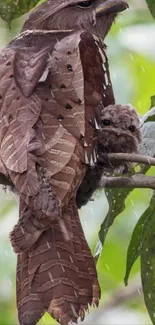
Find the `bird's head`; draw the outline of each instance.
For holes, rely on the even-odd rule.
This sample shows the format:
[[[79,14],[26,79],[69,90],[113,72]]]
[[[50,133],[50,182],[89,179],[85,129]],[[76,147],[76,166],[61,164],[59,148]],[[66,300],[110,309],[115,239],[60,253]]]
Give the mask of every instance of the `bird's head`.
[[[141,140],[140,124],[140,120],[138,115],[135,109],[130,104],[124,105],[116,104],[118,105],[111,105],[103,109],[101,113],[101,125],[102,127],[99,136],[99,144],[102,149],[103,146],[103,151],[106,150],[106,152],[115,153],[119,153],[123,152],[130,153],[137,153],[139,150],[139,144]]]
[[[110,28],[117,14],[122,11],[126,9],[128,6],[127,2],[123,0],[60,0],[47,0],[33,11],[25,23],[23,30],[30,29],[62,30],[69,30],[84,29],[104,39]]]

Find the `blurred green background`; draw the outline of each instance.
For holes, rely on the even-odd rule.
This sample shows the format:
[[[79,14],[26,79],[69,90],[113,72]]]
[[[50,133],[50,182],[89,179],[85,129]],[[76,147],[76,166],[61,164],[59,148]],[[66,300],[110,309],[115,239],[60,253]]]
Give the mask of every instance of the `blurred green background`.
[[[123,279],[125,271],[126,253],[132,231],[137,220],[148,205],[151,195],[151,190],[135,190],[128,198],[126,204],[126,209],[115,222],[108,235],[105,246],[97,266],[98,270],[99,278],[102,289],[102,296],[101,307],[97,310],[92,310],[84,324],[116,324],[123,325],[128,324],[132,325],[151,324],[144,305],[143,298],[140,290],[139,269],[139,263],[137,262],[133,269],[128,288],[124,290],[123,283]],[[108,48],[110,63],[111,75],[117,103],[132,103],[137,109],[140,115],[147,111],[150,105],[150,97],[155,94],[155,25],[144,0],[130,1],[130,9],[118,17],[106,41]],[[15,289],[16,256],[13,252],[9,242],[9,233],[18,218],[18,203],[11,193],[1,190],[0,195],[0,325],[9,325],[18,324],[16,312]],[[104,190],[95,194],[95,200],[91,202],[85,207],[81,209],[80,214],[86,236],[93,251],[97,241],[97,236],[99,229],[108,209],[108,205],[104,195]],[[25,17],[23,17],[12,22],[12,30],[8,29],[6,24],[0,19],[0,48],[4,47],[12,37],[18,33]],[[120,303],[117,294],[115,300],[115,290],[120,291],[121,285],[123,289],[123,303]],[[39,322],[42,324],[56,324],[50,317],[46,316]],[[103,307],[108,300],[111,308],[107,309],[107,304]],[[129,294],[129,299],[124,297]]]

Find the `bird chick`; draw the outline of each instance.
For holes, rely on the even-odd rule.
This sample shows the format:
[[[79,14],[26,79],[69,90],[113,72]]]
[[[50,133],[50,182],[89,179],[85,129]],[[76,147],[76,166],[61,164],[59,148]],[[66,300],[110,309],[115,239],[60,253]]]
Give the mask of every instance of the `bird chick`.
[[[98,151],[98,155],[105,153],[138,153],[139,149],[139,144],[141,140],[140,129],[140,120],[136,111],[132,106],[133,105],[127,104],[129,105],[110,105],[107,107],[102,109],[101,114],[101,130],[99,130]]]
[[[108,156],[105,154],[112,153],[139,153],[139,145],[141,140],[140,125],[140,120],[136,111],[130,104],[124,105],[116,104],[118,105],[110,105],[102,109],[101,114],[101,127],[98,131],[98,142],[96,150],[98,159],[96,164],[94,168],[88,167],[86,174],[81,185],[78,190],[76,199],[78,207],[79,208],[87,203],[90,199],[92,195],[98,187],[99,182],[103,174],[103,173],[107,172],[113,173],[119,170],[120,173],[124,173],[128,171],[129,163],[122,163],[122,161],[113,161],[115,162],[108,161]]]

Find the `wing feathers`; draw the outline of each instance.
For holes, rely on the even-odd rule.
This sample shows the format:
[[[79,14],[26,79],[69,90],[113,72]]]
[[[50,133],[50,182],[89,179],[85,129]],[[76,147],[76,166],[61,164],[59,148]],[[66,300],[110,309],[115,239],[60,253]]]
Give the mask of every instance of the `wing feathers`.
[[[105,72],[106,66],[106,59],[92,35],[83,31],[71,32],[51,32],[33,31],[24,33],[14,40],[10,44],[0,57],[0,63],[3,67],[0,71],[0,136],[2,165],[11,179],[20,197],[20,217],[10,236],[12,245],[18,256],[17,279],[17,303],[20,323],[24,325],[31,325],[36,324],[46,310],[62,325],[66,325],[71,321],[76,323],[79,317],[83,318],[90,304],[98,304],[100,293],[94,261],[84,236],[77,211],[75,200],[77,190],[85,174],[87,156],[87,164],[94,163],[94,152],[96,140],[96,129],[100,122],[100,111],[103,104],[103,82],[108,87],[108,76]]]

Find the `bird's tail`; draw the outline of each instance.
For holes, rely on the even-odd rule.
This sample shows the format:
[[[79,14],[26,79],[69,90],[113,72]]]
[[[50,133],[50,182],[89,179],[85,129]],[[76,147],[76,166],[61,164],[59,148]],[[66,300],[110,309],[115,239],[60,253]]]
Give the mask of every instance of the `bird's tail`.
[[[69,207],[69,213],[72,217],[73,244],[74,246],[74,253],[76,257],[77,264],[79,276],[79,290],[80,296],[82,300],[81,308],[86,310],[88,309],[88,305],[94,305],[98,306],[100,297],[100,289],[98,281],[97,276],[96,268],[94,259],[92,255],[84,234],[83,230],[79,217],[78,211],[75,203],[73,202],[72,202]]]
[[[87,243],[80,223],[77,209],[74,201],[72,201],[64,212],[61,219],[52,223],[50,228],[44,231],[34,245],[28,251],[18,254],[17,269],[17,301],[20,325],[33,325],[37,323],[46,310],[62,325],[67,325],[70,321],[76,322],[79,317],[84,318],[85,312],[91,304],[99,305],[100,291],[94,261]]]

